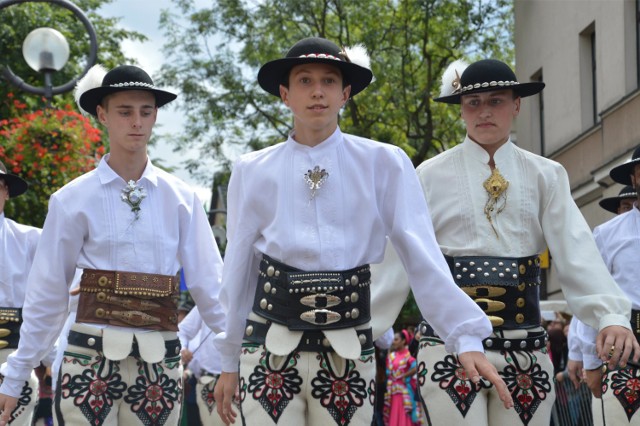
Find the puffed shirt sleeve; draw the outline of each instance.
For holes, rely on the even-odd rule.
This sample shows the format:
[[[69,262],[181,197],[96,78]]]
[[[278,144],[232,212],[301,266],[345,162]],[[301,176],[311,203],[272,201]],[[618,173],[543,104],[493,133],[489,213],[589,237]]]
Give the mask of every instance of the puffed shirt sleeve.
[[[570,323],[569,330],[567,338],[568,342],[568,356],[569,360],[582,362],[583,358],[579,336],[577,336],[577,330],[579,319],[573,317]]]
[[[254,210],[250,205],[245,196],[246,192],[243,187],[243,162],[239,159],[234,166],[229,183],[227,199],[227,239],[228,243],[225,252],[225,267],[223,272],[222,287],[220,293],[220,302],[227,315],[225,331],[215,336],[214,343],[222,358],[222,372],[233,372],[237,371],[246,318],[251,310],[256,284],[252,279],[257,269],[253,247],[258,235],[257,227],[258,219]]]
[[[9,356],[10,363],[5,363],[0,370],[4,377],[0,392],[15,397],[19,397],[24,383],[30,376],[32,370],[52,349],[66,319],[69,295],[69,286],[74,276],[77,257],[83,243],[86,226],[80,217],[79,222],[69,221],[65,208],[53,194],[49,202],[49,209],[27,283],[26,297],[23,309],[23,321],[19,348]]]
[[[378,166],[388,168],[385,197],[381,210],[387,229],[388,236],[405,268],[416,301],[424,317],[444,341],[446,351],[461,353],[471,351],[485,352],[481,341],[492,333],[492,327],[485,313],[455,283],[445,260],[436,241],[433,227],[428,209],[418,177],[408,157],[400,149],[395,148],[396,159],[392,163]]]
[[[221,305],[218,300],[223,263],[204,209],[200,200],[194,191],[188,210],[185,206],[180,206],[179,217],[181,227],[179,253],[181,264],[184,270],[185,281],[190,293],[198,307],[199,315],[211,330],[217,333],[222,331],[225,320],[225,315]]]
[[[189,341],[194,339],[197,334],[199,333],[202,322],[201,318],[199,314],[197,306],[188,313],[178,325],[179,330],[177,334],[183,348],[186,348]]]
[[[583,364],[583,368],[590,370],[598,368],[602,365],[602,362],[597,355],[596,348],[596,343],[597,331],[583,322],[578,320],[574,317],[572,321],[576,321],[575,338],[576,342],[575,345],[579,346],[579,351],[582,357]]]
[[[569,181],[565,170],[558,164],[554,164],[552,185],[543,191],[549,194],[542,212],[541,222],[547,244],[554,260],[559,280],[563,284],[562,289],[571,311],[582,321],[591,327],[600,330],[608,326],[617,325],[629,328],[629,318],[631,310],[631,303],[615,282],[607,269],[597,248],[589,227],[571,196]]]

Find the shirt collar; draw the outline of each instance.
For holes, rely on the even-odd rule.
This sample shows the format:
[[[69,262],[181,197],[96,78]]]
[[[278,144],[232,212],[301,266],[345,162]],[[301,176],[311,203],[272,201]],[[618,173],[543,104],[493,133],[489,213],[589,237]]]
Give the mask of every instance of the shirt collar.
[[[338,146],[343,140],[343,133],[342,135],[339,125],[334,132],[326,139],[317,145],[313,147],[308,146],[300,143],[294,140],[293,137],[296,132],[292,130],[289,134],[288,139],[286,143],[291,146],[295,149],[304,150],[313,150],[314,152],[318,152]]]
[[[108,161],[110,154],[106,154],[101,160],[97,168],[97,171],[101,184],[106,184],[111,182],[117,179],[123,179],[109,166]],[[156,171],[151,161],[147,157],[147,162],[144,170],[140,180],[146,180],[155,186],[157,186],[157,179],[158,179]]]
[[[470,139],[468,135],[466,135],[462,148],[467,155],[469,155],[476,160],[484,164],[488,164],[489,160],[489,155],[485,149],[479,144]],[[510,138],[499,148],[494,155],[494,161],[497,166],[504,164],[514,151],[513,143],[512,143]]]

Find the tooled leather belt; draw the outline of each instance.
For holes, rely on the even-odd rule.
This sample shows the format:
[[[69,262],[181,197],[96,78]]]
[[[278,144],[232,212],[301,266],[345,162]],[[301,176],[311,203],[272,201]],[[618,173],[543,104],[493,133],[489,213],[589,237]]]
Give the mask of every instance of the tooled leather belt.
[[[178,331],[178,325],[177,304],[180,280],[179,275],[171,276],[143,273],[85,269],[82,275],[80,286],[80,296],[76,321],[82,323],[92,323],[141,328],[160,331]]]
[[[258,282],[252,310],[258,315],[279,324],[285,325],[291,330],[322,330],[348,328],[367,323],[370,319],[370,272],[368,264],[345,271],[310,272],[298,270],[275,260],[264,254],[260,266]]]
[[[540,274],[540,263],[538,254],[530,257],[515,258],[476,256],[455,257],[445,256],[455,281],[461,289],[475,301],[487,315],[495,329],[528,329],[540,326],[540,305],[539,288],[541,283]]]
[[[20,329],[22,322],[22,308],[0,307],[0,349],[17,349],[20,337]]]

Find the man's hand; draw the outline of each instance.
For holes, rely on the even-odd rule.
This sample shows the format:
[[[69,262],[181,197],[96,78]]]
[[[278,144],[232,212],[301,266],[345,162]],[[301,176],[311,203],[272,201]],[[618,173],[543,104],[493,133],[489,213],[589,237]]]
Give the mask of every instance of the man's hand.
[[[186,366],[189,364],[193,357],[193,355],[191,351],[189,349],[183,348],[181,351],[181,359],[184,366]]]
[[[8,425],[11,418],[11,414],[17,406],[18,398],[12,397],[5,394],[0,394],[0,409],[1,413],[0,418],[0,426]]]
[[[585,370],[585,380],[587,385],[595,398],[601,398],[602,394],[602,367],[591,370]]]
[[[214,392],[214,398],[216,402],[218,414],[224,423],[227,425],[235,423],[236,413],[232,408],[232,402],[238,383],[238,372],[232,373],[222,372],[216,384]]]
[[[568,376],[571,381],[576,389],[579,387],[583,377],[583,371],[582,373],[583,366],[583,362],[579,361],[568,360],[567,366],[567,370]]]
[[[512,397],[508,390],[507,386],[496,370],[495,366],[490,363],[482,352],[466,352],[458,355],[458,357],[461,365],[464,367],[467,377],[469,377],[473,383],[478,383],[482,377],[490,381],[495,387],[498,392],[500,398],[506,408],[511,408],[514,406]]]
[[[598,356],[603,362],[608,363],[608,368],[613,369],[619,366],[623,369],[626,365],[632,352],[634,353],[633,361],[637,363],[640,358],[640,347],[633,333],[630,329],[620,326],[609,326],[602,329],[598,334],[596,340],[596,348]]]

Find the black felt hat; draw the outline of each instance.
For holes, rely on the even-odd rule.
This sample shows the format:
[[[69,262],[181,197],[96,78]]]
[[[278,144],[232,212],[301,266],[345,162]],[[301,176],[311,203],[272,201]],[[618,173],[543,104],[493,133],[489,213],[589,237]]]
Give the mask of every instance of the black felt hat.
[[[535,82],[519,83],[512,69],[506,63],[492,59],[487,59],[478,61],[470,65],[461,68],[463,71],[447,69],[443,78],[443,86],[439,97],[434,99],[435,101],[452,104],[459,104],[461,96],[476,93],[506,89],[513,90],[516,95],[520,97],[526,97],[539,93],[546,85],[541,82]]]
[[[633,170],[636,165],[640,164],[640,145],[634,152],[631,159],[621,165],[614,168],[610,171],[610,175],[613,180],[624,185],[631,185],[631,174],[633,174]]]
[[[633,187],[629,185],[621,189],[618,196],[605,198],[599,201],[599,205],[606,210],[617,214],[618,210],[621,200],[626,199],[637,199],[637,193]]]
[[[335,43],[322,38],[312,37],[300,40],[289,50],[284,58],[268,62],[261,67],[258,74],[258,82],[263,89],[274,96],[280,97],[279,86],[286,82],[290,70],[293,66],[308,63],[324,63],[336,66],[341,70],[346,84],[351,85],[351,98],[366,88],[373,79],[373,73],[368,67],[368,55],[364,65],[359,65],[357,60],[349,55],[349,49],[340,49]],[[359,48],[366,53],[364,48]]]
[[[174,100],[177,96],[176,94],[157,88],[148,74],[139,67],[130,65],[123,65],[115,68],[105,74],[100,84],[95,87],[91,87],[79,95],[78,102],[82,109],[95,116],[97,115],[97,107],[106,95],[117,92],[131,90],[142,90],[152,92],[155,96],[156,102],[156,106],[160,107]],[[82,86],[82,80],[77,85]]]
[[[9,192],[10,197],[16,197],[24,193],[28,188],[28,183],[18,176],[8,173],[5,165],[0,161],[0,180],[4,180],[5,184],[8,186]]]

